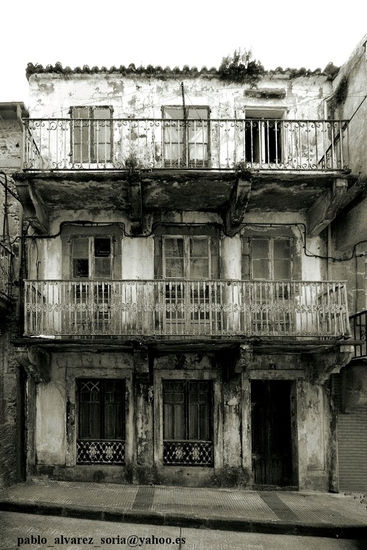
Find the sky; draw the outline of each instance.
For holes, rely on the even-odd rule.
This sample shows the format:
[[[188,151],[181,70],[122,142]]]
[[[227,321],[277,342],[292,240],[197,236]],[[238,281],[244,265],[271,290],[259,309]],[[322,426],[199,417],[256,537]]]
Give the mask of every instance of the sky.
[[[185,0],[80,0],[3,0],[0,10],[1,30],[0,75],[0,101],[23,101],[27,106],[28,98],[25,71],[27,63],[54,64],[59,61],[65,66],[100,66],[141,65],[218,67],[223,57],[238,49],[251,50],[254,58],[258,60],[268,69],[283,67],[323,69],[330,60],[338,66],[346,61],[358,43],[367,32],[367,0],[303,0]]]

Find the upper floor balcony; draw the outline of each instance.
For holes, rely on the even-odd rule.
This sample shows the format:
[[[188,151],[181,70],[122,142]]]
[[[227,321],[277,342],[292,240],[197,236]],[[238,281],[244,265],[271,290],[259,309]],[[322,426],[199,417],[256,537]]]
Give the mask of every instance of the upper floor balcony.
[[[207,110],[201,109],[202,118],[176,118],[174,108],[166,110],[167,118],[95,118],[107,115],[101,107],[92,118],[80,118],[24,119],[23,169],[27,171],[76,171],[156,169],[163,170],[233,170],[285,171],[338,172],[348,169],[349,153],[348,122],[341,120],[292,120],[268,118],[224,119],[211,119]]]
[[[25,336],[57,338],[126,337],[162,337],[170,339],[190,339],[260,337],[270,337],[311,338],[315,340],[336,340],[349,335],[349,329],[346,287],[344,282],[201,280],[167,280],[81,281],[71,280],[35,281],[27,280],[25,284]]]

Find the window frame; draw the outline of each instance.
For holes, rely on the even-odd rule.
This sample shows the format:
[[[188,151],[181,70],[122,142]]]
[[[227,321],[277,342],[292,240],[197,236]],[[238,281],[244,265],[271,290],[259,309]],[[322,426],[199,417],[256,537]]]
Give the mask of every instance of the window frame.
[[[214,400],[213,387],[213,380],[185,379],[162,379],[162,392],[163,414],[163,441],[209,441],[213,443],[214,436],[213,415],[213,404]],[[184,433],[184,437],[180,438],[176,437],[169,439],[165,438],[165,404],[171,405],[171,403],[166,403],[165,398],[166,394],[165,385],[169,384],[182,384],[183,402],[183,414],[184,424],[183,429]],[[208,408],[207,418],[206,419],[208,434],[208,439],[195,438],[190,438],[190,432],[191,428],[190,419],[190,410],[192,403],[190,400],[190,386],[196,385],[196,390],[198,393],[198,387],[206,385],[206,390],[208,399],[205,404]],[[198,411],[197,418],[197,423],[199,420],[200,415]],[[198,423],[197,428],[198,432],[200,431],[200,426]],[[198,406],[202,403],[196,402],[195,405]]]
[[[114,249],[114,237],[110,234],[99,234],[97,235],[72,235],[70,238],[70,280],[78,280],[82,281],[95,280],[99,280],[104,281],[113,280],[114,262],[115,258]],[[100,276],[96,276],[95,271],[95,239],[110,239],[110,273],[108,277]],[[74,258],[75,260],[73,252],[74,244],[77,239],[88,239],[88,277],[76,277],[74,274]]]
[[[125,378],[86,378],[82,377],[76,379],[76,392],[78,407],[78,414],[77,418],[78,422],[77,431],[77,440],[84,440],[97,439],[105,441],[126,441],[126,398],[127,394],[126,389],[126,382]],[[94,438],[90,437],[81,437],[81,384],[87,382],[99,382],[101,386],[100,400],[99,401],[100,411],[99,415],[100,431],[99,437]],[[119,404],[121,408],[122,428],[122,438],[112,438],[105,437],[106,433],[105,419],[106,415],[105,411],[107,402],[105,398],[107,392],[105,386],[110,382],[120,385],[121,397]]]
[[[211,156],[210,137],[210,116],[211,110],[208,105],[191,105],[187,106],[179,105],[161,105],[161,115],[163,123],[162,142],[163,147],[162,152],[164,167],[201,168],[209,168]],[[191,120],[199,120],[207,122],[206,130],[207,134],[207,141],[196,144],[198,145],[206,145],[205,149],[207,158],[200,161],[190,159],[190,125],[186,124]],[[165,124],[166,121],[172,122],[176,120],[182,123],[182,142],[178,142],[166,141],[167,130],[171,127]],[[165,147],[170,144],[178,145],[177,147],[182,146],[182,157],[175,159],[165,159]],[[172,119],[166,118],[165,114],[167,113],[168,109],[177,109],[182,111],[182,118]],[[207,114],[207,118],[203,119],[199,117],[190,118],[190,111],[194,111],[195,109],[206,110]],[[176,131],[180,132],[179,127]]]
[[[256,159],[253,154],[247,159],[247,151],[245,154],[245,161],[251,164],[269,165],[273,164],[278,165],[283,163],[285,156],[285,133],[282,124],[279,129],[279,137],[277,141],[277,148],[280,149],[280,155],[278,156],[276,151],[275,160],[270,160],[270,148],[269,133],[267,137],[266,121],[270,120],[274,120],[275,123],[283,121],[286,113],[286,108],[273,108],[247,107],[245,110],[245,133],[248,128],[247,122],[255,121],[258,125],[258,129],[260,138],[256,139],[261,144]],[[247,137],[246,140],[247,145]]]
[[[200,281],[213,279],[212,274],[213,269],[212,260],[215,245],[211,240],[216,238],[208,235],[197,235],[167,234],[162,236],[162,248],[161,252],[162,264],[162,278],[168,280],[196,280]],[[183,239],[183,277],[168,277],[166,274],[166,249],[165,242],[174,239]],[[193,239],[202,240],[207,239],[208,255],[208,276],[201,275],[200,277],[193,279],[191,275],[191,261],[192,257],[191,252],[191,240]]]
[[[250,276],[251,280],[256,281],[273,281],[277,280],[284,281],[293,280],[293,241],[291,237],[282,236],[276,237],[254,236],[249,239],[250,265]],[[288,241],[289,243],[290,257],[289,255],[290,271],[290,279],[277,279],[274,277],[275,273],[275,261],[277,260],[274,253],[274,245],[276,241]],[[269,270],[269,278],[261,277],[254,277],[254,270],[253,263],[254,259],[253,254],[253,242],[257,240],[268,241],[268,250],[269,254],[268,258]]]
[[[69,112],[70,116],[70,156],[72,164],[82,165],[85,164],[102,164],[111,163],[113,160],[113,112],[114,110],[112,105],[95,105],[91,106],[81,105],[70,106]],[[99,109],[110,110],[110,133],[109,154],[106,158],[97,160],[98,155],[95,156],[94,152],[96,143],[95,142],[94,122],[100,120],[108,120],[95,118],[94,114]],[[88,158],[84,159],[83,155],[82,144],[78,144],[81,148],[81,153],[77,159],[75,157],[75,121],[79,120],[83,123],[84,119],[90,122],[88,141],[89,141],[88,153]],[[79,117],[74,117],[74,112],[78,109],[84,109],[88,111],[89,116],[85,118]]]

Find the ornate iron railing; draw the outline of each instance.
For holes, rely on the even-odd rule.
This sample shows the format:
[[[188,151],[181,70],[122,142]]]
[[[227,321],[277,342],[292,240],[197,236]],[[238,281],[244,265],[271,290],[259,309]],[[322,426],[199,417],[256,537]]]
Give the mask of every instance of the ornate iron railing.
[[[338,171],[347,169],[349,144],[347,121],[335,120],[226,119],[184,120],[150,119],[79,119],[61,118],[45,119],[24,119],[24,143],[23,170],[67,170],[172,169],[232,169],[239,166],[244,169],[327,171]]]
[[[190,281],[147,280],[119,281],[55,281],[25,281],[25,335],[32,336],[79,337],[132,335],[185,337],[190,336],[225,336],[244,335],[342,337],[349,334],[349,324],[345,282],[265,281],[236,281],[232,280]]]
[[[125,441],[119,440],[91,440],[79,439],[77,442],[77,464],[125,464]]]
[[[10,299],[11,295],[12,271],[12,261],[13,253],[10,248],[6,245],[0,242],[0,298]]]
[[[352,337],[356,340],[360,340],[362,343],[354,345],[354,349],[355,357],[367,357],[367,309],[358,313],[354,314],[350,316],[351,329]]]
[[[181,441],[173,440],[165,440],[163,443],[163,465],[170,465],[205,466],[213,466],[214,462],[213,441],[199,441],[185,440]]]

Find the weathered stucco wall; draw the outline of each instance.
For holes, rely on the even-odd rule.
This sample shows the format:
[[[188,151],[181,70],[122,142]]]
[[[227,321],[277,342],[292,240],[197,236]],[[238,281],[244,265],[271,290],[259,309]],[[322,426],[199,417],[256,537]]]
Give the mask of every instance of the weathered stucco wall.
[[[205,484],[250,486],[253,482],[251,467],[251,431],[261,427],[251,426],[251,380],[292,380],[294,387],[291,396],[291,414],[295,480],[302,489],[327,489],[330,475],[328,395],[322,386],[308,381],[308,367],[300,355],[278,354],[247,355],[240,362],[229,354],[203,353],[181,353],[159,354],[152,361],[154,370],[153,381],[149,376],[149,357],[141,353],[107,352],[96,354],[88,352],[52,353],[50,381],[36,384],[35,465],[29,468],[36,473],[62,479],[150,482],[158,482],[191,485]],[[163,412],[162,379],[213,380],[213,426],[215,467],[164,466],[162,462]],[[78,406],[76,398],[76,379],[81,377],[122,378],[126,380],[126,466],[77,465],[75,449],[78,430]]]
[[[119,74],[73,74],[65,76],[53,74],[35,74],[30,77],[30,117],[69,117],[69,107],[79,105],[113,105],[115,118],[125,117],[133,113],[136,118],[142,117],[161,118],[161,105],[182,105],[182,99],[180,82],[182,80],[189,105],[210,105],[212,118],[243,118],[245,108],[257,107],[277,107],[286,109],[288,118],[323,118],[324,112],[323,99],[331,94],[331,85],[323,74],[291,79],[286,75],[265,75],[257,85],[258,89],[281,90],[280,98],[253,97],[245,92],[252,87],[247,83],[230,83],[224,82],[215,77],[205,76],[175,79],[166,75],[161,78],[145,76],[123,76]]]

